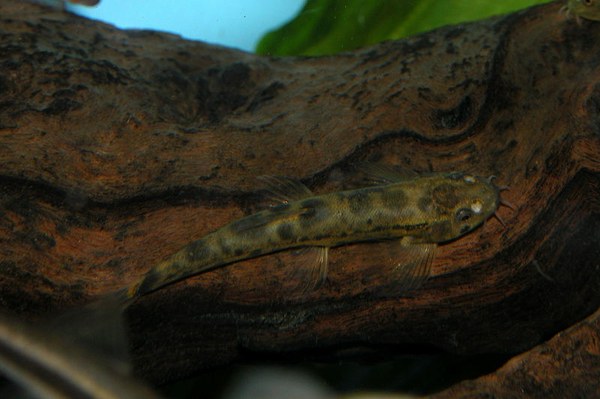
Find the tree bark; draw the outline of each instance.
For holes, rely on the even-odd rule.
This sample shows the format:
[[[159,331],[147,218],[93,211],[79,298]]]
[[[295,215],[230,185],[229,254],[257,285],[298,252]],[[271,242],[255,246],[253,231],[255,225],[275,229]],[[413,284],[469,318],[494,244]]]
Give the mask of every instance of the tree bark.
[[[502,196],[516,207],[498,210],[507,227],[491,220],[482,228],[440,248],[429,281],[410,296],[388,298],[378,294],[390,269],[389,243],[345,245],[330,252],[331,271],[326,286],[309,293],[299,292],[297,279],[289,278],[294,256],[284,252],[245,261],[181,281],[138,300],[127,310],[134,358],[140,373],[157,382],[169,381],[202,369],[262,356],[336,358],[370,352],[440,350],[461,354],[520,353],[593,313],[600,306],[600,158],[600,22],[566,20],[555,3],[495,19],[444,28],[422,35],[325,58],[270,58],[191,41],[163,33],[125,30],[21,1],[3,1],[0,10],[0,307],[28,318],[86,301],[135,281],[148,269],[191,241],[264,205],[258,175],[285,175],[299,179],[319,194],[355,185],[354,162],[394,163],[419,172],[461,170],[484,176],[496,175],[498,183],[511,186]],[[581,333],[598,334],[597,322],[594,327]]]

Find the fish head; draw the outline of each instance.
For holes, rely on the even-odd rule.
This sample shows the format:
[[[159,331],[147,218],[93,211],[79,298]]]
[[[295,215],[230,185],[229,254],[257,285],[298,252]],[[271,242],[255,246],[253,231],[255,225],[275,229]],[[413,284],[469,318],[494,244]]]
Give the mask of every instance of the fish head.
[[[492,182],[492,178],[487,178],[461,173],[452,173],[443,177],[432,187],[431,196],[434,206],[437,211],[437,220],[432,223],[431,236],[435,242],[449,241],[464,235],[478,227],[489,218],[494,215],[501,202],[499,195],[500,188],[496,187]]]

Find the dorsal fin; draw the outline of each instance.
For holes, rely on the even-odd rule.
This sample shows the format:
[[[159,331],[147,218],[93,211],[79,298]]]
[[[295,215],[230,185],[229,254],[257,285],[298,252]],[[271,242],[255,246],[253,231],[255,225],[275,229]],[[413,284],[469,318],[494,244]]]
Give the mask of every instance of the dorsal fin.
[[[310,189],[300,182],[291,178],[280,176],[272,176],[264,175],[257,178],[266,184],[267,198],[279,203],[286,203],[299,200],[310,197],[314,195]]]
[[[369,182],[380,185],[391,184],[397,183],[403,181],[412,179],[419,176],[418,173],[408,169],[404,169],[397,166],[382,164],[364,162],[355,164],[355,168],[366,176]]]

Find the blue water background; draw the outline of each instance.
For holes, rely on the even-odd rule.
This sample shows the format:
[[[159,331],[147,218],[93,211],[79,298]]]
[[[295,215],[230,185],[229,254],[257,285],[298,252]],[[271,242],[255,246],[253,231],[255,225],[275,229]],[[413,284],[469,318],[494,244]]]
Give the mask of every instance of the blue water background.
[[[278,27],[292,18],[298,13],[304,4],[304,0],[140,0],[101,0],[99,5],[91,7],[69,5],[70,10],[86,17],[107,22],[121,28],[151,29],[179,34],[183,37],[236,48],[252,52],[260,38],[267,32]]]

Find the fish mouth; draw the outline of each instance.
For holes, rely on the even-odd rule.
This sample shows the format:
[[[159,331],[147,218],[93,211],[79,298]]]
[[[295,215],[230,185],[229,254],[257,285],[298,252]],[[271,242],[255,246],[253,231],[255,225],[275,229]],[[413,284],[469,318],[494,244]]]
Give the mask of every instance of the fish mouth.
[[[500,222],[506,230],[507,226],[503,219],[499,216],[498,211],[500,205],[506,206],[514,212],[516,208],[513,204],[506,200],[502,198],[500,194],[502,191],[506,191],[510,190],[510,186],[505,185],[501,186],[494,184],[493,180],[497,178],[494,174],[485,179],[495,190],[496,194],[496,205],[497,203],[496,209],[492,215],[494,217]]]

